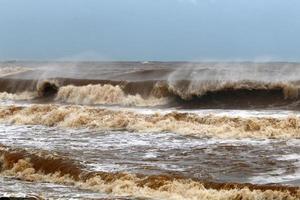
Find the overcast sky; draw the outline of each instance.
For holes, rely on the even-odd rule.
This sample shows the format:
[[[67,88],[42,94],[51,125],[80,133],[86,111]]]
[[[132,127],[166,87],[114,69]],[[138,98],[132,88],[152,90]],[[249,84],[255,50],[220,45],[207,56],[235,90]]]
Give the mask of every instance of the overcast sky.
[[[68,60],[72,59],[97,60],[160,60],[164,61],[175,60],[267,60],[300,61],[300,0],[295,0],[0,0],[0,60],[12,59],[25,60]]]

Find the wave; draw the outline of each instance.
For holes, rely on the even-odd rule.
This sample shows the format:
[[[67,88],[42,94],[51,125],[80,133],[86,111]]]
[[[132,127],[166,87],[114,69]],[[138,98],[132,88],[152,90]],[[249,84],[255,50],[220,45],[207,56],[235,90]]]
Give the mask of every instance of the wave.
[[[254,93],[257,91],[264,91],[266,92],[274,90],[280,90],[284,99],[293,99],[298,98],[299,92],[299,87],[291,83],[286,82],[274,82],[276,83],[268,82],[260,82],[243,80],[241,81],[186,81],[182,80],[180,81],[174,81],[176,82],[166,84],[165,86],[171,93],[179,96],[183,99],[187,100],[196,97],[201,97],[206,95],[209,93],[215,93],[223,91],[236,91],[247,90]]]
[[[286,199],[295,200],[300,198],[300,188],[280,185],[259,185],[231,183],[217,183],[188,179],[181,177],[176,177],[168,175],[152,175],[148,176],[140,174],[117,173],[103,172],[92,172],[87,170],[82,166],[76,162],[65,157],[44,152],[35,151],[31,152],[20,149],[14,149],[1,145],[0,150],[1,160],[1,175],[15,177],[19,179],[36,182],[41,181],[62,184],[73,185],[80,188],[107,193],[120,196],[126,196],[142,198],[167,199],[203,199],[212,200],[216,199],[221,200],[250,199],[276,199],[280,200]]]
[[[121,87],[117,85],[115,86],[107,84],[103,85],[97,84],[99,85],[75,86],[71,86],[73,85],[66,86],[59,88],[56,96],[56,100],[62,102],[80,104],[107,104],[114,105],[114,104],[130,106],[134,105],[135,106],[151,106],[164,105],[168,102],[167,98],[159,98],[153,97],[142,98],[140,94],[133,95],[129,95],[125,94]]]
[[[55,92],[59,91],[60,87],[67,87],[71,90],[79,89],[82,93],[85,87],[96,92],[97,87],[107,86],[108,91],[105,91],[99,87],[102,93],[109,93],[110,87],[115,87],[125,94],[136,94],[143,96],[165,97],[176,96],[184,100],[190,100],[194,98],[200,98],[210,94],[216,94],[219,92],[234,92],[238,93],[241,91],[247,91],[250,93],[255,93],[261,91],[263,91],[267,93],[271,91],[280,91],[280,96],[284,99],[296,99],[298,98],[300,86],[295,83],[289,82],[258,82],[249,80],[235,81],[212,81],[208,80],[204,81],[179,80],[175,81],[151,81],[131,82],[121,81],[97,80],[104,84],[89,84],[89,82],[98,82],[95,80],[85,80],[51,79],[47,80],[39,80],[37,83],[36,89],[40,96],[46,96],[51,89]],[[93,94],[87,93],[88,96]]]
[[[242,138],[246,137],[255,138],[300,138],[300,119],[296,116],[291,116],[283,118],[259,117],[236,117],[209,115],[200,115],[189,113],[183,113],[173,112],[165,114],[160,113],[150,114],[144,114],[131,111],[103,109],[93,107],[83,106],[36,105],[29,106],[4,106],[0,107],[0,122],[6,123],[40,125],[79,128],[93,128],[101,130],[122,130],[138,132],[171,132],[183,135],[189,135],[201,137],[236,138]]]
[[[279,108],[296,110],[300,108],[299,90],[300,86],[295,83],[289,82],[262,82],[242,80],[240,81],[216,81],[208,80],[204,81],[190,80],[176,80],[178,81],[159,82],[155,84],[151,94],[160,94],[157,96],[165,96],[172,97],[175,101],[174,105],[185,108],[202,108],[241,109],[251,109],[255,108],[259,109],[262,108],[264,109],[269,108],[273,109]]]
[[[27,81],[19,83],[24,86],[27,85],[32,89],[28,90],[15,90],[19,92],[11,94],[26,93],[37,93],[36,97],[41,100],[51,97],[53,101],[65,103],[80,104],[87,104],[91,105],[96,104],[124,105],[129,106],[159,106],[170,107],[193,108],[221,108],[225,109],[234,108],[238,109],[249,108],[273,108],[296,109],[300,109],[299,89],[296,84],[279,82],[277,83],[263,83],[243,81],[239,82],[204,82],[198,83],[187,81],[178,81],[176,84],[163,81],[130,82],[114,81],[100,81],[102,84],[97,84],[98,81],[94,82],[96,84],[89,84],[94,81],[56,79],[37,80],[34,84]],[[4,92],[5,84],[0,86]],[[32,100],[31,96],[26,100]],[[19,99],[13,97],[11,99]]]
[[[287,67],[281,63],[261,64],[259,65],[246,63],[238,64],[200,64],[195,63],[189,65],[185,63],[147,63],[135,68],[136,63],[104,63],[102,67],[98,68],[94,65],[90,68],[82,68],[67,66],[65,72],[61,73],[62,66],[58,69],[53,66],[47,66],[51,69],[35,69],[9,76],[0,78],[0,92],[5,92],[15,94],[25,92],[36,92],[40,101],[51,96],[53,101],[81,104],[115,104],[135,106],[158,106],[188,108],[201,108],[244,109],[263,108],[300,109],[300,99],[299,94],[300,82],[298,74],[300,74],[300,69],[298,65],[288,64]],[[111,65],[112,69],[106,67]]]

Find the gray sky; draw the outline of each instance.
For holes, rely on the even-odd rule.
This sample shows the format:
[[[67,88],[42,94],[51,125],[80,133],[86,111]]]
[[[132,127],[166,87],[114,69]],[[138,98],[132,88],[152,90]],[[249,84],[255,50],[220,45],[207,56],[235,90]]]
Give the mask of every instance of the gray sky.
[[[105,60],[185,60],[189,61],[204,60],[252,60],[256,61],[265,60],[300,61],[300,0],[294,0],[0,0],[0,59],[47,60],[57,59],[62,60],[80,59]]]

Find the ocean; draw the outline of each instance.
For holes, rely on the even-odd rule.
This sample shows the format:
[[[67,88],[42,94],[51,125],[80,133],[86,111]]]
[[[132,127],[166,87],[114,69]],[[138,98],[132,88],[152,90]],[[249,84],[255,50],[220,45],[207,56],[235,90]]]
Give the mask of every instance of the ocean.
[[[32,199],[171,199],[229,200],[300,199],[300,63],[268,62],[264,63],[246,62],[64,62],[13,61],[0,63],[0,181],[0,194],[4,197],[16,197]]]

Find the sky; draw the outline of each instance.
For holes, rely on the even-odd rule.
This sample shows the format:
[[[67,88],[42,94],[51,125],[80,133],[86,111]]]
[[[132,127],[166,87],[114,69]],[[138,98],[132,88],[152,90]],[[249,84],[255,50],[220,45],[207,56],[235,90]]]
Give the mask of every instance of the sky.
[[[294,0],[0,0],[0,60],[100,60],[145,61],[149,60],[164,61],[211,61],[215,60],[236,61],[248,60],[253,61],[300,61],[300,0]]]

